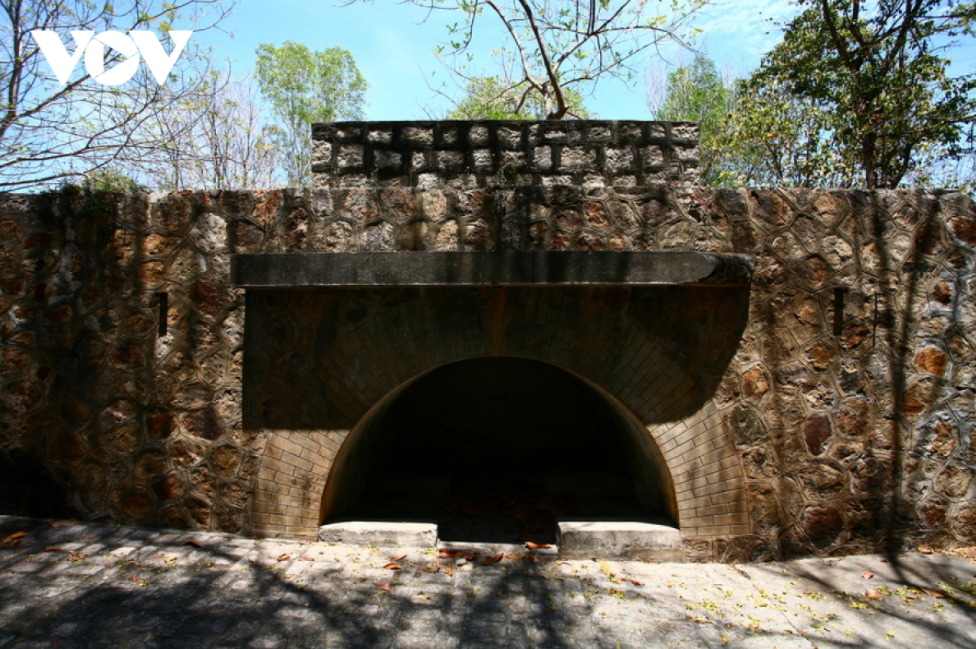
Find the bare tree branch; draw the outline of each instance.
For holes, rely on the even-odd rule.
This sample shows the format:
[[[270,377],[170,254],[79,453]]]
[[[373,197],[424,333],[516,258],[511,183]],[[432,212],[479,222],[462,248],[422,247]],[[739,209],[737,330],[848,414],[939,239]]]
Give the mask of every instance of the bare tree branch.
[[[667,17],[651,15],[655,5],[644,0],[402,0],[423,8],[429,17],[434,9],[452,10],[464,13],[464,24],[449,27],[449,34],[461,32],[465,36],[458,41],[450,40],[437,48],[437,53],[448,53],[450,60],[446,65],[462,80],[473,76],[464,72],[467,64],[461,56],[469,52],[475,33],[475,23],[485,6],[501,22],[510,38],[506,46],[493,51],[499,61],[518,59],[521,70],[518,76],[550,107],[546,115],[553,120],[571,115],[565,91],[571,87],[590,92],[600,79],[609,77],[632,78],[637,71],[631,67],[641,55],[665,42],[673,42],[687,48],[694,33],[689,24],[691,18],[708,0],[681,0],[669,4]]]
[[[63,86],[54,77],[31,33],[35,30],[53,30],[65,39],[71,31],[150,30],[165,36],[173,20],[197,32],[216,27],[229,12],[234,0],[134,0],[119,5],[83,0],[1,0],[0,5],[0,91],[5,101],[0,117],[0,190],[39,188],[60,179],[75,177],[119,162],[132,163],[162,142],[151,140],[145,126],[172,103],[174,96],[192,96],[201,92],[210,62],[191,42],[181,54],[165,86],[168,99],[164,100],[158,84],[142,65],[137,75],[120,87],[108,87],[95,83],[81,64]],[[120,55],[112,50],[106,58],[107,67],[120,61]]]

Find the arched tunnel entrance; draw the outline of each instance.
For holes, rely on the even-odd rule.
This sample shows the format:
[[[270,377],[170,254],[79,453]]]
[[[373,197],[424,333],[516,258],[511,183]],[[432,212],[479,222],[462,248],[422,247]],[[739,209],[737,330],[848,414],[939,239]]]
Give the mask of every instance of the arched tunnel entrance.
[[[641,422],[612,396],[584,379],[549,363],[513,357],[488,357],[452,362],[410,380],[384,397],[359,422],[339,451],[325,489],[321,510],[323,522],[346,520],[436,520],[441,541],[553,542],[557,519],[657,521],[677,526],[678,520],[673,486],[665,461]]]

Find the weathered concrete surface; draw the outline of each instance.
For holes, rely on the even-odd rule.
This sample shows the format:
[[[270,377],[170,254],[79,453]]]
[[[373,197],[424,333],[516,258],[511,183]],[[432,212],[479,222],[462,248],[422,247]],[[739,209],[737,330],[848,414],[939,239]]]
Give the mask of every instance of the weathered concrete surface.
[[[257,541],[220,533],[157,530],[85,524],[51,527],[48,521],[0,517],[0,542],[19,530],[28,533],[15,548],[0,550],[0,648],[154,647],[374,647],[379,648],[440,647],[706,647],[808,649],[815,647],[968,648],[976,645],[976,565],[961,556],[905,554],[896,565],[875,556],[748,565],[565,561],[537,557],[534,551],[504,554],[499,561],[483,565],[492,548],[477,548],[478,557],[439,559],[433,551],[384,551],[277,540]],[[399,569],[386,568],[394,556]]]
[[[324,525],[319,528],[318,540],[328,543],[356,545],[362,547],[391,548],[433,548],[437,546],[437,523],[429,522],[348,521]]]
[[[560,520],[557,524],[557,541],[560,559],[616,559],[662,561],[681,561],[683,557],[681,532],[674,527],[650,522],[620,521],[590,521]]]
[[[752,263],[748,256],[672,251],[446,251],[402,253],[393,252],[339,253],[284,253],[235,255],[231,260],[232,285],[250,288],[328,286],[350,287],[447,286],[601,285],[626,286],[701,284],[748,285],[752,272]]]

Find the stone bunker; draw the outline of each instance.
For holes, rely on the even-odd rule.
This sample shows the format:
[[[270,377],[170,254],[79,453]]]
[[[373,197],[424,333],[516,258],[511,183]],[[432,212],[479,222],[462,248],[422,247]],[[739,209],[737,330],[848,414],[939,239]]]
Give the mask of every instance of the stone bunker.
[[[269,536],[396,542],[558,540],[563,555],[742,561],[976,542],[973,301],[976,213],[968,195],[949,191],[722,190],[698,187],[696,127],[689,123],[594,122],[343,122],[313,128],[315,184],[306,190],[107,196],[4,196],[0,211],[3,366],[3,451],[31,458],[81,514],[94,518]]]

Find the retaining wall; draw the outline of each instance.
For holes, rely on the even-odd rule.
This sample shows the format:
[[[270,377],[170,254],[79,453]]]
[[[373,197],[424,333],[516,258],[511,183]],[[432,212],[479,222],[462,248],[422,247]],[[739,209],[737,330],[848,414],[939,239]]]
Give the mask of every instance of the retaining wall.
[[[556,289],[513,295],[514,313],[549,321],[568,342],[542,349],[513,331],[507,341],[596,383],[642,418],[673,470],[688,559],[748,560],[976,542],[974,304],[976,209],[968,195],[950,191],[889,191],[725,190],[667,185],[616,188],[555,185],[526,187],[356,188],[142,195],[5,195],[0,198],[0,449],[21,452],[49,469],[82,515],[124,522],[258,534],[310,535],[329,464],[343,442],[341,433],[296,425],[286,431],[268,423],[273,402],[245,398],[245,290],[229,285],[230,257],[239,252],[430,250],[690,250],[749,254],[756,264],[751,288],[692,291],[624,287]],[[330,363],[359,366],[358,395],[321,394],[351,422],[413,371],[468,355],[497,353],[474,339],[452,340],[449,327],[430,325],[445,336],[393,367],[376,341],[437,320],[437,297],[420,289],[373,289],[342,293],[343,325],[322,339],[323,318],[307,305],[328,301],[328,290],[293,311],[276,304],[273,293],[262,292],[261,347],[276,367],[316,373],[287,341],[319,335]],[[573,330],[603,341],[600,329],[576,324],[584,311],[607,323],[631,353],[571,359]],[[640,410],[662,386],[667,365],[695,407],[653,418]],[[288,378],[255,373],[254,395],[288,394],[287,382],[266,393],[255,386]],[[278,497],[291,494],[309,501],[290,511]],[[480,310],[478,289],[468,289],[465,299]],[[296,487],[299,472],[312,477]]]

